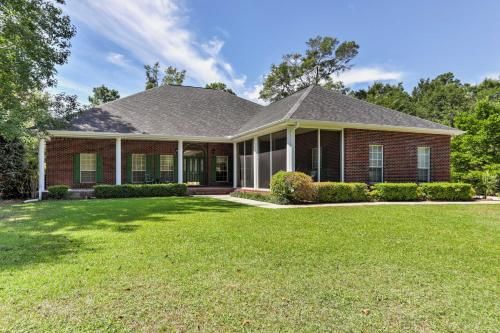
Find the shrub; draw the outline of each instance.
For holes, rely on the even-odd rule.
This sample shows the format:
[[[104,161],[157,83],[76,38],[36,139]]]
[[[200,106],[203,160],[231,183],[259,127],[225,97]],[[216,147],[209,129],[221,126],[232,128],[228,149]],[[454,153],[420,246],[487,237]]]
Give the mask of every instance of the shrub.
[[[369,200],[368,191],[368,186],[364,183],[347,183],[327,182],[322,183],[315,183],[317,190],[318,201],[322,203],[346,202],[350,202],[365,201]]]
[[[434,183],[426,183],[420,185],[423,192],[427,200],[436,200],[459,201],[465,201],[472,200],[475,193],[473,189],[471,184],[461,183],[455,183],[438,182]]]
[[[54,199],[63,199],[67,197],[68,193],[69,187],[65,185],[55,185],[53,186],[49,186],[48,188],[48,192],[49,198]]]
[[[413,201],[421,199],[422,195],[416,183],[380,183],[373,185],[373,190],[370,194],[374,199],[384,201]]]
[[[156,197],[179,196],[183,196],[187,195],[187,184],[169,183],[171,184],[136,184],[114,185],[100,185],[94,186],[94,193],[96,198],[118,198],[141,197]]]
[[[500,192],[500,170],[497,168],[492,168],[491,170],[483,171],[477,171],[479,170],[472,171],[462,174],[457,174],[453,177],[455,181],[467,183],[472,185],[477,194],[482,195],[493,195]]]
[[[246,199],[268,202],[274,203],[275,201],[273,197],[270,193],[266,193],[248,192],[239,191],[231,193],[231,196]]]
[[[317,195],[315,187],[311,177],[301,172],[288,172],[280,171],[273,176],[271,182],[271,193],[277,203],[285,204],[294,203],[311,202],[316,200]]]

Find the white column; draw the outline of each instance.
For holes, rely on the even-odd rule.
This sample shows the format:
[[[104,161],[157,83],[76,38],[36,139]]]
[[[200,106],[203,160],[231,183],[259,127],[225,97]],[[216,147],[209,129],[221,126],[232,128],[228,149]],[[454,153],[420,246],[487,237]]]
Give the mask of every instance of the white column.
[[[258,163],[258,139],[259,138],[255,137],[253,139],[253,164],[254,182],[254,186],[253,186],[256,190],[258,187],[259,172]]]
[[[344,152],[344,129],[342,129],[341,134],[341,144],[340,142],[341,147],[340,166],[340,170],[341,182],[344,182],[344,159],[345,161]]]
[[[122,161],[121,154],[121,138],[116,138],[115,147],[115,184],[117,185],[121,185],[122,181],[122,175],[121,170],[122,172],[122,168],[121,159]]]
[[[286,158],[286,171],[294,171],[295,169],[295,128],[293,127],[288,127],[287,130],[287,137]]]
[[[177,158],[178,166],[178,183],[183,183],[183,142],[184,141],[180,140],[178,142],[178,154]]]
[[[46,147],[45,139],[40,139],[39,144],[38,161],[39,173],[38,171],[39,181],[38,189],[39,195],[39,200],[43,199],[42,198],[42,192],[45,191],[45,145]]]
[[[237,187],[238,179],[238,164],[237,147],[237,143],[233,143],[233,188],[235,188]]]
[[[321,180],[321,131],[322,130],[318,129],[317,136],[317,150],[318,148],[317,157],[317,163],[318,167],[317,182],[320,182]]]

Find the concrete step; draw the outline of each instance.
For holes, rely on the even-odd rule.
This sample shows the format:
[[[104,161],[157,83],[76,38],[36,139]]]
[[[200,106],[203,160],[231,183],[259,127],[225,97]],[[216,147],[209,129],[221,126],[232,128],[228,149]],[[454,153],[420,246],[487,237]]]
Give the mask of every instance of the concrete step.
[[[234,190],[234,188],[228,187],[188,187],[188,194],[191,195],[223,195],[232,193]]]

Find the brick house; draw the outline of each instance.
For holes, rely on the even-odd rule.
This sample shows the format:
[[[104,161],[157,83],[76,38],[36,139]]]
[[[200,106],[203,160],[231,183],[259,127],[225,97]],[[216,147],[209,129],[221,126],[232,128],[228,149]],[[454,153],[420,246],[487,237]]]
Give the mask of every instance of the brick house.
[[[88,110],[76,117],[67,129],[49,131],[49,138],[40,141],[40,194],[47,186],[65,184],[74,189],[90,188],[96,184],[184,182],[193,187],[210,186],[250,189],[268,189],[271,176],[279,170],[295,170],[307,173],[316,181],[401,182],[449,181],[450,177],[450,138],[463,133],[459,130],[375,105],[315,86],[311,86],[270,105],[262,106],[223,91],[183,86],[162,86],[110,102]]]

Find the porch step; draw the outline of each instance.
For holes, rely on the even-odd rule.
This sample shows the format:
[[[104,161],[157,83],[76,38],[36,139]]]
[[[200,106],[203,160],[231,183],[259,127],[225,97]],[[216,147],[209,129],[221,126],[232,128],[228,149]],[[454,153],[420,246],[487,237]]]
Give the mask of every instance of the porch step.
[[[231,187],[188,187],[188,194],[191,195],[224,195],[232,193],[235,189]]]

